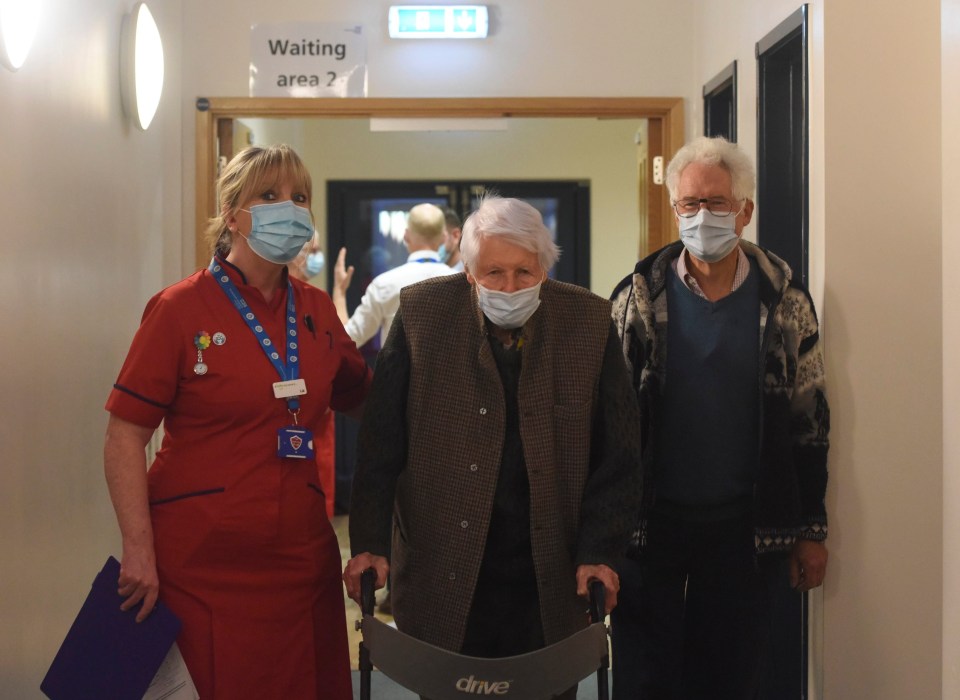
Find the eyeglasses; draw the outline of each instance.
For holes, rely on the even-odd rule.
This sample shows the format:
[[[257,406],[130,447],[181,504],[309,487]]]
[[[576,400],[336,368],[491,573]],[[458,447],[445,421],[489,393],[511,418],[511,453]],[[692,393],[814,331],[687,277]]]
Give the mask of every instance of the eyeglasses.
[[[723,217],[733,214],[739,214],[742,210],[742,206],[734,211],[734,207],[744,201],[732,202],[722,198],[685,198],[673,202],[673,206],[678,216],[685,218],[690,218],[696,216],[700,209],[701,205],[705,204],[708,211],[713,215]]]

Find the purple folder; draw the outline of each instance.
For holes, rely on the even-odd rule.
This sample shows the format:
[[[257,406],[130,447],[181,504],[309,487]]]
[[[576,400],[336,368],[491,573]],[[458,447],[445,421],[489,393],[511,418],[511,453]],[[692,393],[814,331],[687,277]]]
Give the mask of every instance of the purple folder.
[[[181,624],[173,612],[159,601],[149,616],[141,624],[134,621],[140,606],[127,611],[119,610],[123,599],[117,592],[120,563],[111,556],[94,580],[92,588],[41,684],[41,691],[53,700],[141,700],[149,685],[178,635]]]

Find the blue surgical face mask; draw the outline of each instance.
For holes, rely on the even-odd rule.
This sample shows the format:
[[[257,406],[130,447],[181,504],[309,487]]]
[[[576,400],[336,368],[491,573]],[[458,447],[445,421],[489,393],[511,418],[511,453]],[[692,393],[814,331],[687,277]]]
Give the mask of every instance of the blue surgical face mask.
[[[320,274],[323,268],[325,259],[322,251],[317,251],[306,256],[306,268],[308,275],[312,277]]]
[[[445,263],[449,258],[449,251],[447,251],[445,243],[442,243],[439,247],[437,251],[439,258],[440,263]]]
[[[542,283],[510,293],[488,289],[477,282],[476,286],[480,309],[493,324],[504,329],[513,329],[522,327],[538,308],[540,304],[539,294]]]
[[[736,222],[736,216],[732,215],[724,216],[715,215],[705,208],[701,208],[695,216],[688,218],[679,218],[680,239],[689,253],[703,262],[712,263],[720,261],[733,251],[739,240],[735,230]]]
[[[252,223],[250,234],[245,237],[250,247],[256,254],[272,263],[285,264],[292,262],[314,234],[314,227],[309,210],[288,200],[286,201],[252,206],[248,211],[251,215]]]

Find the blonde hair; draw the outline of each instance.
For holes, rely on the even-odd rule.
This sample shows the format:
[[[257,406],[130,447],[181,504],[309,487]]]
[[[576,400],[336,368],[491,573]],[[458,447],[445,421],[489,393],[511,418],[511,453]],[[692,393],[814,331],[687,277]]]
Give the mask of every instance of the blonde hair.
[[[243,204],[256,194],[274,188],[281,182],[291,181],[295,189],[304,191],[308,196],[307,207],[312,201],[312,182],[308,171],[300,158],[292,148],[285,144],[264,147],[251,146],[238,153],[224,168],[217,183],[218,215],[209,220],[205,237],[212,252],[224,256],[229,253],[232,243],[232,234],[225,222],[238,211]]]
[[[429,203],[423,203],[412,207],[408,215],[407,228],[410,232],[428,244],[439,243],[445,232],[445,219],[443,211],[438,207]]]

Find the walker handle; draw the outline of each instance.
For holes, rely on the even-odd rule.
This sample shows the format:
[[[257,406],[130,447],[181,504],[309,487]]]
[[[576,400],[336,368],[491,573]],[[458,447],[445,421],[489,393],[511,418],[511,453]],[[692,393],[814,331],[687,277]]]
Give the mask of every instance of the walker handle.
[[[605,617],[605,587],[601,580],[593,579],[588,583],[590,603],[590,614],[592,623],[602,622]]]
[[[375,603],[375,587],[377,575],[376,569],[368,568],[361,573],[361,610],[364,615],[373,615]]]
[[[603,623],[605,616],[605,586],[599,579],[593,579],[588,584],[590,603],[590,615],[592,623]],[[598,700],[606,700],[609,696],[608,678],[609,656],[604,656],[597,672],[598,694]]]
[[[358,669],[360,673],[360,700],[371,700],[371,672],[373,668],[369,650],[361,639],[359,647]],[[374,588],[377,575],[375,569],[369,568],[361,573],[361,610],[364,616],[374,614]]]

